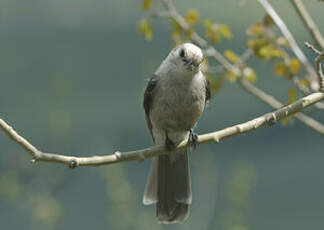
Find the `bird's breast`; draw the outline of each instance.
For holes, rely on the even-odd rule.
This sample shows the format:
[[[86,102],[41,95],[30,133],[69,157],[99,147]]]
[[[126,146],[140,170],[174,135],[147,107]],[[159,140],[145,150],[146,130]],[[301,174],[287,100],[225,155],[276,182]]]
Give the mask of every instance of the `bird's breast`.
[[[204,109],[205,103],[205,92],[203,84],[199,82],[201,81],[195,82],[194,80],[190,82],[162,82],[162,83],[157,90],[152,108],[151,114],[151,118],[153,125],[158,126],[163,129],[167,129],[188,131],[190,129],[195,125],[198,119],[201,115]]]

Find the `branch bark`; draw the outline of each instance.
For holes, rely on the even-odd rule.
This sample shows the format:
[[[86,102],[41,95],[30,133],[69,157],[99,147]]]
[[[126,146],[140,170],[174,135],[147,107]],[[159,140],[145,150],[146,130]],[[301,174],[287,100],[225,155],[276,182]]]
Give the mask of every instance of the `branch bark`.
[[[32,162],[40,161],[61,163],[67,165],[72,168],[79,166],[97,166],[116,163],[126,161],[143,161],[144,159],[168,153],[167,150],[164,146],[155,146],[139,150],[127,152],[118,152],[108,155],[85,157],[81,157],[50,153],[43,152],[39,150],[26,139],[18,134],[13,128],[2,119],[0,117],[0,129],[17,144],[24,148],[32,157]],[[215,132],[199,135],[198,138],[197,144],[202,144],[210,142],[220,142],[220,140],[244,133],[253,131],[263,126],[267,125],[271,126],[280,120],[301,111],[305,108],[310,106],[319,101],[324,100],[324,93],[314,93],[300,99],[294,103],[272,112],[253,119],[244,123],[238,124]],[[189,147],[187,141],[182,141],[175,149],[181,149]]]
[[[245,80],[240,80],[240,83],[243,88],[248,92],[253,95],[261,101],[270,106],[276,109],[282,108],[283,104],[273,97],[274,96],[269,95],[249,82]],[[312,118],[300,112],[295,114],[294,113],[294,117],[305,125],[311,128],[321,134],[324,135],[324,125]]]
[[[319,51],[313,46],[307,42],[305,42],[305,46],[313,51],[317,56],[315,59],[316,69],[317,76],[318,78],[319,90],[322,92],[324,92],[324,75],[322,69],[322,62],[324,59],[324,49],[323,51]]]

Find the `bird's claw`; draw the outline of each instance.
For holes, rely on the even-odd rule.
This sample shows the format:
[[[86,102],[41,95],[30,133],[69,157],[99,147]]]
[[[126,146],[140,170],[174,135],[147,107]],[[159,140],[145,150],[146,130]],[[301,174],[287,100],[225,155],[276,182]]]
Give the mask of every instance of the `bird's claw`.
[[[195,149],[197,145],[198,137],[198,135],[192,131],[194,130],[192,129],[191,128],[189,132],[188,144],[194,148]]]
[[[170,151],[174,149],[175,147],[175,145],[173,141],[169,139],[167,134],[166,133],[165,145],[168,151]]]

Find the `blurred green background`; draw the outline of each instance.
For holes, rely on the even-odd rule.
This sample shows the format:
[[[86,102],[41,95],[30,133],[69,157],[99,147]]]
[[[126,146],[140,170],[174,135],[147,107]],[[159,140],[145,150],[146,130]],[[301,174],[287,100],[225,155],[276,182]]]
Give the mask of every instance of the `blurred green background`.
[[[29,155],[0,132],[0,229],[166,229],[212,229],[233,230],[262,229],[266,230],[309,229],[320,229],[324,226],[323,137],[296,121],[284,127],[278,124],[270,128],[263,128],[251,133],[230,138],[217,145],[211,144],[200,146],[191,154],[191,169],[193,184],[193,202],[189,219],[182,225],[162,226],[156,223],[154,206],[142,206],[142,195],[150,160],[141,163],[134,162],[96,168],[86,167],[71,170],[62,165],[47,163],[31,164]],[[154,39],[149,43],[135,31],[137,23],[143,16],[139,0],[0,0],[0,116],[37,147],[45,151],[86,156],[139,149],[150,146],[152,142],[146,127],[142,105],[142,95],[148,79],[172,47],[169,22],[163,19],[153,21]],[[246,0],[243,8],[238,5],[243,1],[225,0],[213,1],[175,0],[177,8],[184,13],[189,9],[196,8],[203,18],[209,18],[229,25],[234,35],[233,39],[221,43],[216,47],[221,51],[229,48],[239,53],[245,50],[247,37],[245,31],[248,26],[262,18],[264,11],[256,1]],[[196,131],[202,133],[212,131],[253,118],[272,110],[234,84],[226,83],[224,87],[217,93],[200,121]],[[282,101],[287,101],[287,91],[292,85],[288,82],[272,75],[272,64],[252,59],[248,62],[257,70],[258,80],[256,84]],[[296,37],[300,46],[306,40],[311,40],[291,5],[286,1],[272,0],[274,5]],[[307,0],[306,5],[321,29],[324,24],[324,3]],[[323,116],[310,108],[309,113],[324,123]],[[307,56],[311,54],[303,48]]]

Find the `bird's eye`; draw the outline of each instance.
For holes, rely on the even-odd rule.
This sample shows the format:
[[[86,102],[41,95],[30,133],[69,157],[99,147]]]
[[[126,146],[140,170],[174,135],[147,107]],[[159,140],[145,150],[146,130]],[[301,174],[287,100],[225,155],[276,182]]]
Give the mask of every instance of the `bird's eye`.
[[[182,59],[185,55],[185,53],[184,49],[181,49],[179,54],[181,58],[182,56]]]

